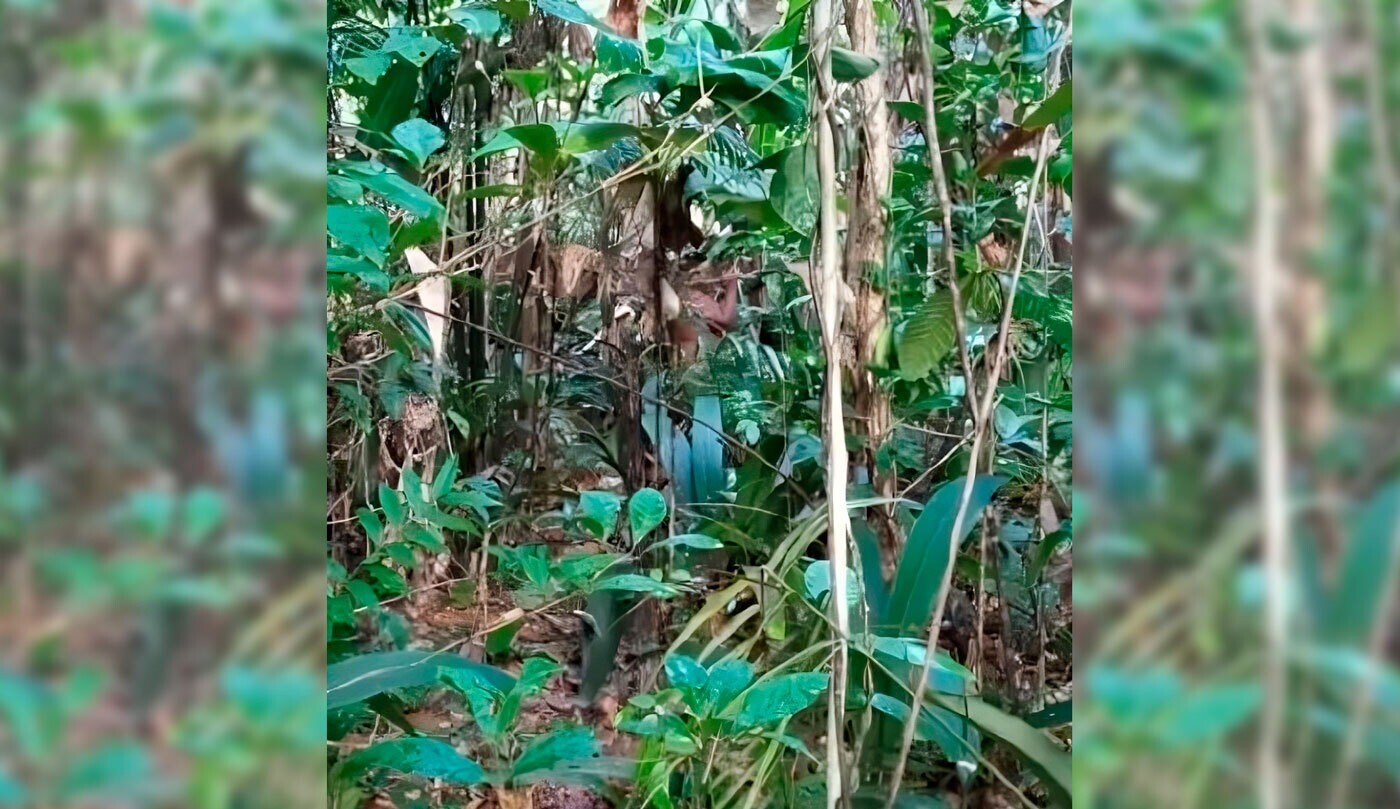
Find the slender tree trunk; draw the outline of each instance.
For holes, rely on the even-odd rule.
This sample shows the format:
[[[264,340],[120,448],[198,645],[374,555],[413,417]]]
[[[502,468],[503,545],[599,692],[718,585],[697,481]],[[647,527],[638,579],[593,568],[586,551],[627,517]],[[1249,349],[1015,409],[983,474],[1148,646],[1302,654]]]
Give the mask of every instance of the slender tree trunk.
[[[897,479],[892,469],[880,470],[876,455],[891,427],[890,402],[869,367],[876,358],[875,352],[887,319],[883,276],[886,254],[887,220],[883,198],[888,193],[891,171],[889,118],[885,100],[885,71],[883,67],[854,85],[858,144],[848,186],[848,228],[844,254],[844,280],[856,297],[847,319],[853,342],[849,365],[854,412],[853,433],[865,444],[856,462],[867,469],[877,494],[893,498]],[[858,53],[881,61],[878,29],[871,0],[849,0],[846,13],[851,48]],[[882,541],[885,566],[891,568],[899,552],[899,536],[889,508],[871,509],[878,516],[877,529]]]
[[[836,636],[827,717],[827,804],[830,809],[849,803],[844,750],[844,705],[846,696],[848,621],[847,547],[849,530],[846,503],[848,458],[844,426],[841,345],[842,280],[836,222],[836,166],[834,134],[831,123],[833,84],[831,60],[831,37],[834,30],[832,0],[814,0],[812,7],[813,57],[816,68],[811,101],[812,125],[816,135],[820,199],[816,290],[826,368],[824,417],[827,464],[828,556],[830,564],[830,601]]]
[[[1255,208],[1249,266],[1256,340],[1259,353],[1258,393],[1259,397],[1259,492],[1262,515],[1262,552],[1265,577],[1264,635],[1264,693],[1257,760],[1259,771],[1259,804],[1262,809],[1285,809],[1291,801],[1283,759],[1283,722],[1288,697],[1286,675],[1288,621],[1286,602],[1289,533],[1286,476],[1287,453],[1285,445],[1279,313],[1279,285],[1282,276],[1279,255],[1279,202],[1275,186],[1278,176],[1271,90],[1278,75],[1268,42],[1266,12],[1262,0],[1247,0],[1244,9],[1252,83],[1249,98],[1250,142],[1254,158]]]

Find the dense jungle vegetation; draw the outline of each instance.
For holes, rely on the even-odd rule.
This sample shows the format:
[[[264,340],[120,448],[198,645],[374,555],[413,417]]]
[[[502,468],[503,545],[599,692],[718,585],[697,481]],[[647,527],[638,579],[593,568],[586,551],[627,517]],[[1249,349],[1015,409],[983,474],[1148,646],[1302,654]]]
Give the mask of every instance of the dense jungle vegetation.
[[[1067,806],[1071,715],[1071,52],[1068,2],[857,0],[598,2],[566,0],[332,0],[328,60],[328,788],[333,806],[595,807]]]

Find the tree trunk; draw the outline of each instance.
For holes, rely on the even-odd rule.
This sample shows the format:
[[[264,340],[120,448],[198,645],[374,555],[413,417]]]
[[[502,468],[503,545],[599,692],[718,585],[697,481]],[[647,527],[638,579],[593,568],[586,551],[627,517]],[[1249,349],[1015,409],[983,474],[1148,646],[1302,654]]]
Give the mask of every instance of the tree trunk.
[[[879,470],[876,453],[891,427],[890,402],[870,369],[881,334],[886,327],[887,315],[883,286],[888,221],[882,200],[889,190],[891,171],[890,131],[885,96],[885,72],[882,67],[854,85],[858,142],[848,188],[848,228],[844,254],[844,278],[856,298],[845,319],[854,344],[847,358],[854,409],[853,432],[864,446],[854,463],[866,469],[879,496],[894,497],[896,487],[894,469]],[[853,51],[880,60],[879,33],[871,0],[851,0],[847,6],[847,27]],[[891,571],[899,550],[899,537],[888,507],[870,510],[883,546],[884,566]]]

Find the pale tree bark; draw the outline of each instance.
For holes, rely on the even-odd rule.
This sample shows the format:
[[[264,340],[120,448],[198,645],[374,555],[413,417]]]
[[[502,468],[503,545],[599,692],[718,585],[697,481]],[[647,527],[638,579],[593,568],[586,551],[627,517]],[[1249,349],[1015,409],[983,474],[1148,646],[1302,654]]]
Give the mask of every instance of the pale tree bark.
[[[1250,145],[1254,164],[1254,216],[1249,257],[1255,334],[1259,355],[1258,387],[1259,493],[1263,527],[1261,540],[1265,586],[1264,625],[1264,699],[1261,711],[1257,764],[1259,771],[1259,804],[1262,809],[1286,809],[1291,794],[1283,760],[1283,720],[1288,697],[1286,675],[1288,625],[1286,600],[1289,536],[1283,398],[1279,295],[1282,276],[1279,246],[1280,239],[1276,133],[1271,92],[1278,73],[1268,45],[1266,12],[1263,0],[1247,0],[1243,9],[1248,42],[1251,77],[1249,104]]]
[[[830,809],[849,802],[844,759],[844,709],[848,663],[848,519],[846,503],[848,457],[843,416],[843,396],[841,351],[842,297],[843,282],[840,271],[840,246],[837,239],[835,140],[831,120],[834,96],[831,57],[831,38],[834,31],[832,0],[814,0],[811,13],[812,55],[815,72],[811,100],[812,127],[816,135],[820,200],[815,287],[826,366],[824,417],[827,469],[828,557],[830,564],[830,603],[836,636],[827,713],[827,804]]]
[[[852,424],[854,435],[864,439],[865,446],[856,462],[868,469],[875,491],[882,497],[894,497],[897,479],[892,470],[880,471],[876,460],[877,447],[886,439],[892,421],[889,400],[869,368],[888,317],[883,291],[872,283],[872,274],[885,266],[888,220],[883,200],[889,189],[891,170],[889,116],[885,101],[886,76],[872,0],[849,0],[846,11],[846,24],[852,50],[881,62],[881,68],[853,85],[855,120],[857,124],[857,147],[848,185],[848,227],[844,253],[845,284],[854,292],[854,303],[846,317],[853,342],[849,362],[854,418]],[[886,565],[892,565],[899,549],[897,529],[888,508],[877,509]]]

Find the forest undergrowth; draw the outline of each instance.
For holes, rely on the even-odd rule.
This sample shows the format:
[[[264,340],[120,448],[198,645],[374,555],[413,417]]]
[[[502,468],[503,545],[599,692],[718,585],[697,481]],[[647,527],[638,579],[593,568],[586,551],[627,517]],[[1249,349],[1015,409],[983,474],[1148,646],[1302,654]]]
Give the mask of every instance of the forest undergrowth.
[[[564,807],[1067,806],[1071,725],[1071,95],[1069,3],[788,0],[769,5],[499,0],[335,0],[330,7],[328,122],[328,790],[334,807]]]

